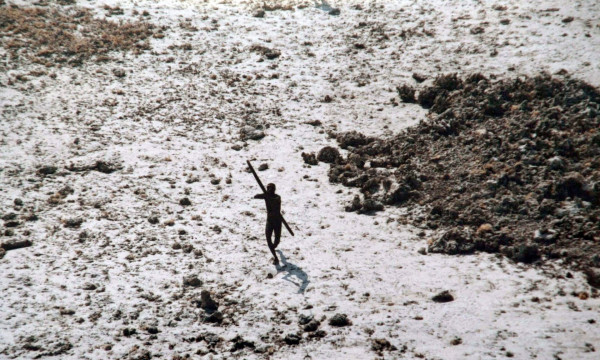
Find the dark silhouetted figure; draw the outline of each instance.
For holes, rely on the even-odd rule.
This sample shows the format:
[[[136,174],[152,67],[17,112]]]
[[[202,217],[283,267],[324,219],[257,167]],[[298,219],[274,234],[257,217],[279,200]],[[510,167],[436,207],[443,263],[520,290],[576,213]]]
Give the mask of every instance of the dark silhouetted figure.
[[[279,260],[275,252],[275,250],[279,244],[280,240],[282,227],[281,204],[281,197],[275,193],[275,184],[269,182],[266,193],[258,194],[253,197],[256,199],[264,199],[266,204],[267,210],[266,237],[269,248],[274,258],[274,264],[279,265]],[[275,242],[273,243],[271,239],[274,231],[275,233]]]

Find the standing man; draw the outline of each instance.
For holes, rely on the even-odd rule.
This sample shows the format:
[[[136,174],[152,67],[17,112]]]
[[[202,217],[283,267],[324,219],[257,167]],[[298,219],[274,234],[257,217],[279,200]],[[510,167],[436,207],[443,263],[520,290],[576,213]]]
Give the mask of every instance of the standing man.
[[[274,257],[273,264],[278,265],[279,263],[275,250],[279,244],[281,235],[282,224],[281,207],[281,197],[275,193],[276,187],[274,183],[268,183],[266,193],[258,194],[254,196],[254,199],[264,199],[266,204],[267,210],[266,237],[269,249]],[[275,233],[275,243],[273,244],[271,239],[274,231]]]

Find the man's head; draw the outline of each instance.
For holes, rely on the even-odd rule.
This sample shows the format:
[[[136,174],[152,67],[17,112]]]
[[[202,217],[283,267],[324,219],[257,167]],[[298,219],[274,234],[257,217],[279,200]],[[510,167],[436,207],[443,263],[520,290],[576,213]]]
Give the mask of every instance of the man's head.
[[[276,187],[275,184],[271,183],[270,182],[267,186],[267,193],[271,194],[275,194]]]

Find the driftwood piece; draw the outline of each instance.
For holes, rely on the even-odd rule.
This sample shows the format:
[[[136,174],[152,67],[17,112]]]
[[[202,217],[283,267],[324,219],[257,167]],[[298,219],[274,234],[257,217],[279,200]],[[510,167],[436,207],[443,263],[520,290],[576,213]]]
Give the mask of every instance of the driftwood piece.
[[[3,242],[0,246],[0,247],[6,251],[22,248],[32,246],[32,242],[30,240],[24,239],[26,240],[11,240]]]

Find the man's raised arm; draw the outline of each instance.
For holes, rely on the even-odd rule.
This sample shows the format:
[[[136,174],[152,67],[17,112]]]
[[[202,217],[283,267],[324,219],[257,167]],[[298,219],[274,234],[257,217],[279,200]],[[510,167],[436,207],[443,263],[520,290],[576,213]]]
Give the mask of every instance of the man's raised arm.
[[[265,194],[263,193],[259,194],[258,194],[253,197],[255,199],[263,199],[265,198]]]

